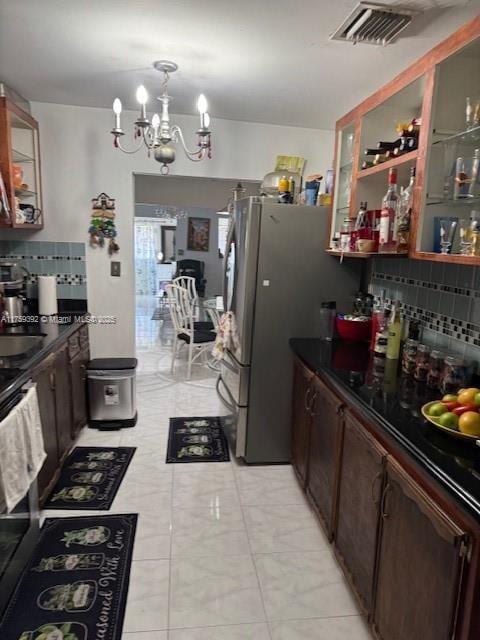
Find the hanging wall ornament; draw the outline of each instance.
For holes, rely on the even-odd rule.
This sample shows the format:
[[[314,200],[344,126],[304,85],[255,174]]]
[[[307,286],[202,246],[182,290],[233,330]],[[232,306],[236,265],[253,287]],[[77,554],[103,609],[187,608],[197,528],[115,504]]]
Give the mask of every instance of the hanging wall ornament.
[[[105,193],[102,193],[92,200],[92,209],[90,226],[88,231],[90,235],[90,245],[103,247],[108,241],[108,252],[111,255],[119,251],[119,246],[116,241],[117,233],[115,225],[115,199],[111,198]]]

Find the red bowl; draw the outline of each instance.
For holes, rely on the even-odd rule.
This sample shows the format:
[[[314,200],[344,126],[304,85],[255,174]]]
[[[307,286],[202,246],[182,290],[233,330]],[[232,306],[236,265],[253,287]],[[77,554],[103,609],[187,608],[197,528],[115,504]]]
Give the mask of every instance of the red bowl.
[[[344,319],[337,317],[336,320],[336,329],[340,337],[344,340],[354,342],[370,341],[371,335],[372,324],[370,319],[366,321],[357,321]]]

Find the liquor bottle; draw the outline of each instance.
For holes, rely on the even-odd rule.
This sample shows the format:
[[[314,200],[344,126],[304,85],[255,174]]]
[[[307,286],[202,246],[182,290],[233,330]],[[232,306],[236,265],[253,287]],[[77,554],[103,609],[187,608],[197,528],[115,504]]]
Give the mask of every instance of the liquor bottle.
[[[396,302],[393,308],[393,312],[388,327],[388,335],[386,355],[387,359],[395,360],[399,359],[402,330],[402,325],[399,307],[398,303]]]
[[[396,245],[396,253],[408,253],[410,236],[410,228],[413,206],[413,199],[416,168],[412,167],[410,175],[410,181],[407,187],[403,190],[398,203],[395,227]]]
[[[396,252],[395,224],[398,204],[397,183],[397,172],[395,168],[391,168],[389,172],[388,181],[388,190],[382,201],[382,208],[380,220],[379,249],[379,253],[389,253]]]
[[[388,159],[386,155],[384,154],[377,154],[374,159],[373,161],[373,165],[375,166],[384,162]]]

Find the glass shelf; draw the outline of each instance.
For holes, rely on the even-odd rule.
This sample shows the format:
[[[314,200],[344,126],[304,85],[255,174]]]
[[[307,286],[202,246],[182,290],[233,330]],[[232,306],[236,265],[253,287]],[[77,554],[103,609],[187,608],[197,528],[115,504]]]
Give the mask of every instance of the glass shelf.
[[[449,144],[458,143],[463,144],[480,145],[480,126],[448,136],[440,140],[438,140],[432,143],[432,146]]]
[[[34,191],[27,189],[16,187],[15,188],[15,195],[21,197],[33,197],[37,195],[38,194]]]
[[[31,157],[21,152],[14,149],[12,149],[12,156],[13,162],[17,163],[28,162],[34,162],[34,158]]]
[[[430,196],[425,202],[426,206],[458,206],[475,206],[480,204],[480,196],[472,198],[467,198],[455,199]]]
[[[353,166],[353,162],[351,159],[351,161],[347,163],[340,167],[340,172],[351,172]]]

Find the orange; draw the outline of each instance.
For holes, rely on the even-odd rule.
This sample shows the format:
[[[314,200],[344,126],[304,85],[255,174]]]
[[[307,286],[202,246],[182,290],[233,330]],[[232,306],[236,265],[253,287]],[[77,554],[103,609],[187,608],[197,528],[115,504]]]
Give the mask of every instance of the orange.
[[[457,401],[462,405],[469,404],[473,404],[476,396],[480,391],[479,389],[475,388],[469,388],[461,391],[458,395]]]
[[[467,411],[460,416],[458,426],[460,432],[467,434],[476,436],[480,436],[480,416],[477,412],[471,411]]]

